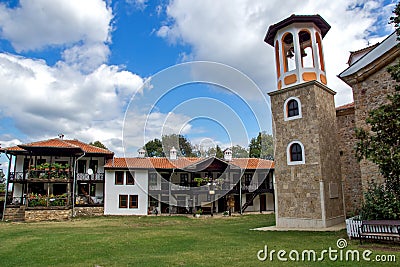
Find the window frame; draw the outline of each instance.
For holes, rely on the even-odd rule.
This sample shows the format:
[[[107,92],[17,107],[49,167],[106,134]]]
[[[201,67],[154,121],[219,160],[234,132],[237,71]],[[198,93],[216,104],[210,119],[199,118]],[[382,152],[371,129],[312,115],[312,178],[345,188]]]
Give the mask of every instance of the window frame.
[[[134,176],[135,172],[133,171],[129,171],[129,170],[125,172],[126,181],[126,185],[135,185],[135,174]],[[129,180],[132,179],[131,181]]]
[[[128,208],[128,195],[119,195],[119,208]],[[125,202],[125,205],[122,204]]]
[[[302,118],[302,114],[301,103],[300,99],[297,97],[290,97],[286,99],[283,106],[284,117],[284,121],[288,121]],[[295,101],[297,102],[298,110],[298,115],[292,116],[289,117],[289,104],[291,101]]]
[[[300,141],[296,140],[297,141],[293,141],[288,144],[286,154],[287,152],[287,164],[290,165],[298,165],[305,164],[305,151],[304,146]],[[302,159],[300,160],[295,160],[297,161],[292,160],[292,151],[291,149],[294,144],[295,146],[295,144],[299,145],[301,149],[301,153]]]
[[[139,200],[138,195],[129,195],[129,209],[138,209]],[[136,205],[133,205],[133,201],[131,200],[135,199]]]
[[[124,171],[115,171],[114,178],[114,184],[117,185],[124,185]],[[117,177],[118,179],[117,173],[118,174],[120,174],[123,176],[118,178],[123,178],[122,179],[122,181],[118,181]]]

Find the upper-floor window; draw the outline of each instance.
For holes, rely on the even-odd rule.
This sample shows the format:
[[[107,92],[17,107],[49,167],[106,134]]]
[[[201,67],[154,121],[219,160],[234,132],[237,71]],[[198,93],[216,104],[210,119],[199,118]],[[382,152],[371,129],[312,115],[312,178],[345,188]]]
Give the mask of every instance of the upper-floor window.
[[[302,118],[301,105],[300,99],[296,97],[291,97],[287,99],[284,104],[284,119],[285,121]]]
[[[129,185],[133,185],[135,184],[134,173],[133,171],[126,171],[126,184]]]
[[[305,162],[305,158],[304,147],[302,143],[298,141],[294,141],[290,143],[287,148],[287,159],[288,165],[293,165],[304,164]]]
[[[124,172],[122,171],[116,171],[115,174],[115,184],[118,185],[123,185],[124,183]]]

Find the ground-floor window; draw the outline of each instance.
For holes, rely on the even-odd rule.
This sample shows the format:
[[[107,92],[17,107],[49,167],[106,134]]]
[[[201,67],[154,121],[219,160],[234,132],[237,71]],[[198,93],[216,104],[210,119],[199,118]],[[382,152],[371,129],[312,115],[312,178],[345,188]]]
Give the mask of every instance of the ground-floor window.
[[[138,208],[138,195],[130,195],[129,198],[129,208]]]
[[[119,195],[119,208],[127,208],[128,206],[128,195]]]

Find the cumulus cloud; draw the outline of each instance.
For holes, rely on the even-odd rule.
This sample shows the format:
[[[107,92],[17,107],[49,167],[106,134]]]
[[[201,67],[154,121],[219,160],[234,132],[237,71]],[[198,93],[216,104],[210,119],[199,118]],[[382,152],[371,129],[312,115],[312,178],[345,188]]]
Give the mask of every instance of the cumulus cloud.
[[[120,132],[122,125],[121,121],[125,106],[134,92],[142,87],[143,79],[139,76],[115,66],[102,65],[89,74],[83,74],[64,63],[60,63],[53,67],[47,65],[46,62],[3,53],[0,57],[0,86],[2,90],[2,97],[7,100],[2,103],[0,114],[4,117],[12,117],[17,128],[32,138],[43,137],[43,133],[47,133],[51,138],[61,132],[74,138],[84,137],[85,140],[92,141],[96,138],[103,140],[110,139],[117,134],[116,129]]]
[[[167,39],[171,44],[182,43],[192,46],[192,54],[187,58],[193,58],[199,60],[213,60],[228,64],[246,73],[268,92],[276,89],[275,64],[272,47],[262,42],[268,27],[293,14],[320,14],[332,27],[325,39],[324,44],[325,59],[327,67],[328,85],[338,93],[336,100],[337,105],[351,101],[351,90],[335,76],[347,67],[346,63],[350,52],[363,48],[367,45],[367,40],[372,43],[382,39],[382,35],[387,35],[389,30],[386,26],[376,24],[378,17],[388,20],[394,4],[383,7],[381,1],[344,0],[330,1],[299,1],[293,0],[285,1],[285,6],[278,0],[231,1],[227,0],[216,1],[208,0],[202,1],[174,0],[169,3],[166,11],[169,18],[157,31],[158,36]],[[382,30],[386,32],[378,34],[375,33]]]
[[[23,51],[41,49],[47,46],[71,44],[82,40],[89,43],[108,42],[110,38],[110,30],[111,26],[110,22],[113,16],[111,8],[107,7],[106,2],[99,0],[71,0],[67,1],[61,0],[38,0],[34,1],[26,0],[20,0],[19,6],[13,8],[9,8],[4,4],[0,4],[0,19],[1,37],[9,40],[13,46],[18,51]]]
[[[39,0],[35,1],[21,0],[16,8],[9,8],[4,4],[0,4],[0,36],[5,39],[9,40],[12,45],[17,52],[22,52],[42,50],[49,47],[60,47],[64,50],[62,56],[66,63],[84,72],[89,72],[106,62],[110,52],[107,44],[111,42],[112,22],[113,17],[112,10],[104,1],[98,0],[87,0],[83,1],[75,0],[66,1],[62,0]]]

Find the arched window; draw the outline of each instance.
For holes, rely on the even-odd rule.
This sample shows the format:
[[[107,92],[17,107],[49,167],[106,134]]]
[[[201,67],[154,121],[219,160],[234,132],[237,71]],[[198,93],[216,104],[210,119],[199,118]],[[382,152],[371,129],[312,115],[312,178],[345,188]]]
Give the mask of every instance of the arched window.
[[[322,49],[322,45],[321,38],[318,32],[316,34],[316,44],[317,42],[319,56],[320,68],[323,71],[325,71],[324,61]]]
[[[293,161],[302,161],[302,150],[301,146],[297,143],[295,143],[291,145],[290,150],[290,160]]]
[[[290,143],[287,148],[287,161],[288,165],[292,165],[305,164],[305,158],[304,147],[302,143],[298,141],[294,141]]]
[[[275,57],[276,61],[277,75],[278,79],[279,79],[281,75],[280,71],[280,67],[279,52],[279,45],[278,41],[276,41],[275,48]]]
[[[295,97],[291,97],[287,99],[284,104],[284,120],[286,121],[296,119],[298,119],[302,117],[301,108],[301,103],[299,98]]]
[[[292,99],[288,102],[287,106],[288,112],[288,117],[298,116],[299,115],[299,111],[298,102],[296,100]]]
[[[296,69],[296,58],[293,41],[293,35],[290,33],[285,33],[282,39],[282,52],[284,67],[284,72],[288,72],[293,70]]]
[[[312,47],[311,49],[312,42],[310,33],[306,30],[301,30],[298,35],[300,44],[301,59],[302,67],[305,68],[312,68],[314,67],[313,58]]]

